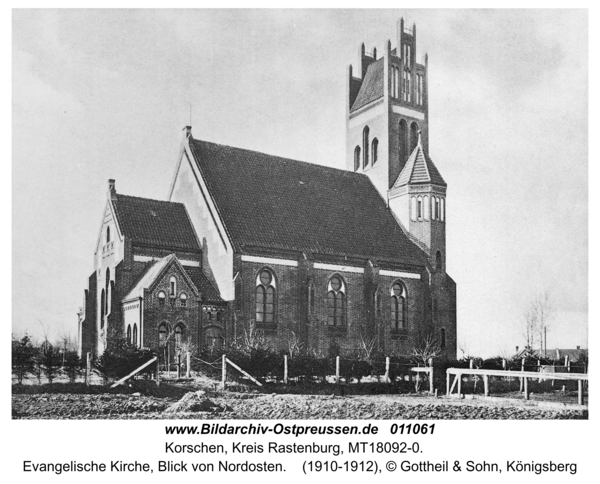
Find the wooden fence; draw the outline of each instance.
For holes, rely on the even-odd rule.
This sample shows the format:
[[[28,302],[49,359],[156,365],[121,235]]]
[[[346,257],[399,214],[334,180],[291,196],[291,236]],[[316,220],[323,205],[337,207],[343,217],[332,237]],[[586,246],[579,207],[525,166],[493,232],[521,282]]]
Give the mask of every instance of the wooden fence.
[[[462,395],[461,388],[462,375],[469,375],[482,376],[484,384],[484,396],[489,396],[489,376],[504,377],[521,378],[523,382],[523,391],[525,400],[529,400],[528,379],[549,380],[574,380],[578,381],[578,405],[584,405],[583,383],[588,380],[588,374],[570,373],[550,373],[538,372],[516,371],[454,368],[448,368],[446,382],[446,395],[450,396],[456,386],[458,396]],[[450,381],[454,374],[454,379],[451,385]]]

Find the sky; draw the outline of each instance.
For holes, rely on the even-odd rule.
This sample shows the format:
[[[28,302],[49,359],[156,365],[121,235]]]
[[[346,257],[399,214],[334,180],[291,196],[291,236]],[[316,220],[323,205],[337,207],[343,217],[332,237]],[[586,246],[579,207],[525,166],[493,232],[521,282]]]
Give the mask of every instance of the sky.
[[[347,65],[357,66],[360,43],[382,52],[388,38],[396,45],[396,22],[400,17],[417,26],[417,60],[429,53],[429,153],[447,183],[447,271],[457,283],[458,342],[473,357],[509,354],[525,343],[523,313],[535,295],[548,290],[554,307],[547,334],[547,348],[588,347],[588,22],[586,10],[400,10],[13,10],[12,123],[12,333],[19,335],[27,332],[37,338],[77,335],[77,314],[93,264],[93,254],[99,232],[109,178],[115,178],[118,193],[165,200],[173,176],[184,125],[191,123],[195,138],[339,168],[345,168],[345,110]]]

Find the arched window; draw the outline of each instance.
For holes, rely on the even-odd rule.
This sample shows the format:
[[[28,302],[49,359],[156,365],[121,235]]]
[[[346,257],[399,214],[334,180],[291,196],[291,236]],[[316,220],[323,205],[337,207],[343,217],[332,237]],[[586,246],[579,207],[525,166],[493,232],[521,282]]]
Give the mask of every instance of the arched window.
[[[166,295],[163,291],[160,291],[158,294],[158,298],[159,306],[163,306],[165,305]]]
[[[169,293],[170,297],[174,298],[175,296],[176,298],[177,288],[177,281],[174,275],[170,277]]]
[[[138,331],[137,324],[134,324],[133,328],[132,341],[133,345],[137,346],[138,344]]]
[[[180,303],[181,307],[186,307],[187,303],[187,297],[185,293],[182,293],[180,296]]]
[[[163,348],[166,346],[168,338],[169,338],[169,329],[167,323],[162,322],[159,326],[158,332],[159,340],[159,348]]]
[[[400,166],[406,161],[409,155],[408,150],[408,126],[406,120],[402,119],[399,125],[399,137],[398,144],[399,148]]]
[[[105,293],[105,289],[102,289],[101,293],[100,310],[100,328],[104,328],[105,310],[105,301],[106,297]]]
[[[416,197],[413,196],[411,199],[411,220],[416,221],[417,219],[417,201]]]
[[[423,75],[421,74],[417,74],[417,86],[416,101],[418,105],[423,105]]]
[[[127,328],[126,332],[126,336],[127,342],[131,344],[132,342],[132,338],[131,325],[128,325]]]
[[[345,284],[340,275],[335,275],[330,278],[328,286],[328,325],[335,327],[343,327],[345,323],[345,312],[346,290]]]
[[[420,220],[423,218],[423,205],[422,198],[419,196],[417,199],[417,219]]]
[[[360,160],[361,150],[359,146],[356,146],[354,152],[354,170],[357,171],[360,167]]]
[[[445,349],[446,347],[446,332],[444,328],[441,328],[440,331],[440,345],[441,349]]]
[[[446,199],[442,198],[440,200],[440,218],[443,223],[445,220],[445,200]]]
[[[110,228],[111,227],[107,226],[106,235],[106,242],[109,243],[110,241]]]
[[[399,281],[393,283],[391,290],[391,325],[392,329],[407,329],[407,296],[406,289],[403,283]]]
[[[441,271],[443,266],[443,263],[441,251],[438,250],[436,253],[436,269],[437,271]]]
[[[373,165],[377,162],[378,158],[378,139],[376,138],[374,138],[372,142],[372,163]]]
[[[363,153],[363,169],[367,167],[369,163],[369,128],[370,127],[366,126],[363,130],[363,149],[362,147]]]
[[[181,348],[181,347],[185,340],[185,325],[182,323],[178,323],[175,328],[175,348],[177,349]]]
[[[222,314],[219,310],[216,314],[216,322],[220,324],[222,320]]]
[[[256,322],[271,324],[275,322],[275,298],[276,292],[275,281],[272,273],[267,269],[262,269],[257,276],[256,285]]]
[[[428,196],[424,196],[423,199],[423,216],[424,220],[429,220],[430,216],[430,207],[429,200],[430,200]]]
[[[410,153],[414,150],[417,145],[418,141],[418,135],[419,127],[417,123],[413,122],[410,127]]]

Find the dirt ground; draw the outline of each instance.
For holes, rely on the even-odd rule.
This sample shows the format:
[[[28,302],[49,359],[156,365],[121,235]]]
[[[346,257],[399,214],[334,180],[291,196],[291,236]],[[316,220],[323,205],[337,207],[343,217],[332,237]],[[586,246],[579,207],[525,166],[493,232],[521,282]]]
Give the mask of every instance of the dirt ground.
[[[396,419],[588,419],[588,410],[554,403],[553,409],[535,406],[535,399],[528,404],[516,398],[480,399],[437,398],[425,393],[370,395],[347,395],[338,387],[331,387],[333,391],[329,394],[311,395],[279,393],[261,393],[249,387],[238,386],[222,392],[214,380],[200,378],[193,381],[179,382],[163,382],[158,390],[152,382],[138,382],[132,387],[121,387],[111,391],[105,386],[65,386],[13,388],[12,413],[14,419]]]

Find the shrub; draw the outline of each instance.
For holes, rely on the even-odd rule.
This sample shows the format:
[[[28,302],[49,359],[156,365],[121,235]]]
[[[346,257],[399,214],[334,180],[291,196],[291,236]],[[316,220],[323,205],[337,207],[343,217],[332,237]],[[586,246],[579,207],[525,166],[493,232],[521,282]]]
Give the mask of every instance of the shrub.
[[[12,345],[12,372],[16,375],[18,383],[22,384],[24,378],[26,378],[27,374],[33,372],[34,368],[35,349],[32,345],[29,336],[25,335],[19,340],[13,336]]]
[[[130,343],[124,338],[114,338],[100,357],[95,361],[95,366],[102,374],[106,380],[113,378],[117,379],[125,376],[133,371],[154,357],[155,355],[151,350],[141,349]],[[153,365],[150,365],[140,372],[143,375],[149,375],[153,370]]]

